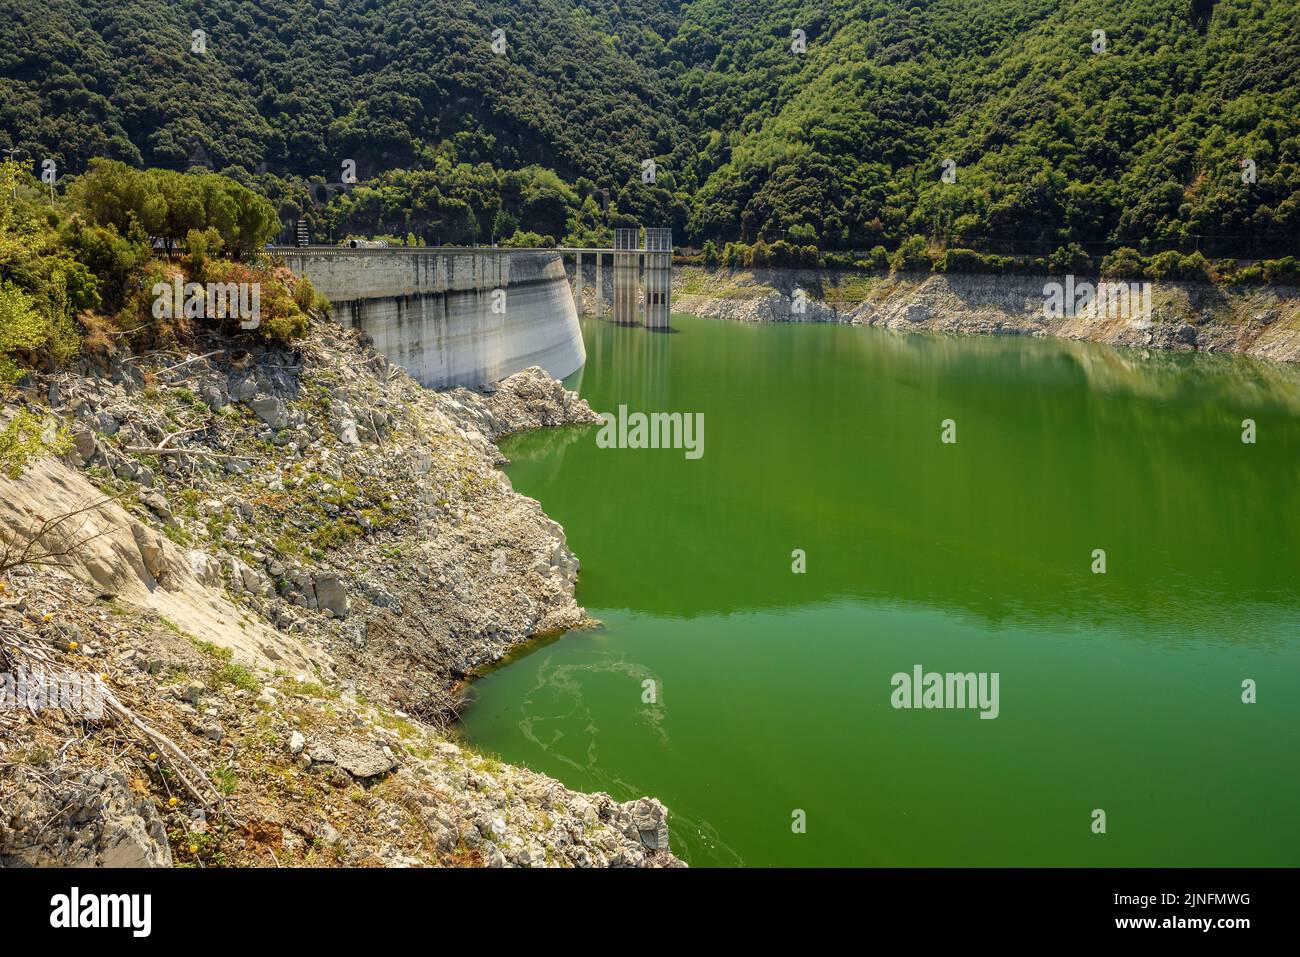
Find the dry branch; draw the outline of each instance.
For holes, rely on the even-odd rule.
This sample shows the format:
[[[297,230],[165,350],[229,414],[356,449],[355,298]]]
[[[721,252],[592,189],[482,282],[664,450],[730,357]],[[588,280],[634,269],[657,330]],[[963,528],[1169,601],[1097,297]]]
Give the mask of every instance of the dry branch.
[[[100,685],[106,713],[135,732],[151,750],[169,756],[173,765],[171,770],[183,787],[198,802],[208,809],[224,809],[225,799],[200,768],[168,737],[150,726],[119,700],[101,680]],[[50,670],[58,670],[59,665],[49,653],[43,649],[24,642],[10,630],[9,624],[0,620],[0,647],[15,666],[33,663]]]
[[[91,541],[107,533],[111,528],[106,528],[82,538],[65,538],[60,546],[48,547],[44,540],[71,519],[97,509],[116,500],[116,496],[108,496],[69,512],[46,519],[38,523],[34,521],[28,531],[15,536],[4,536],[0,542],[0,574],[21,566],[53,565],[58,566],[64,564],[62,560]],[[79,528],[84,528],[85,520]]]

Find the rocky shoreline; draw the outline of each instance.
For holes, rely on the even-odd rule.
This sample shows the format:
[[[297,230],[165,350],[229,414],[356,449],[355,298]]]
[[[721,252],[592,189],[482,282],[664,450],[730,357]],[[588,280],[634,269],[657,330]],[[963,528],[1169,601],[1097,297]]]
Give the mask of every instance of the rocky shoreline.
[[[437,393],[421,387],[353,333],[316,316],[306,338],[291,348],[239,349],[215,336],[169,351],[85,359],[61,374],[28,376],[19,404],[65,424],[72,441],[67,455],[38,460],[18,479],[0,478],[0,541],[20,542],[45,519],[77,512],[47,536],[58,557],[0,573],[0,672],[38,663],[99,677],[114,699],[160,737],[55,709],[0,708],[0,865],[356,866],[361,865],[674,866],[662,804],[579,794],[540,774],[502,764],[453,740],[458,687],[466,677],[529,639],[589,623],[573,596],[579,563],[538,503],[512,491],[494,440],[521,429],[597,421],[588,405],[536,367],[488,388]],[[176,756],[152,742],[175,742]]]
[[[1153,282],[1150,318],[1048,317],[1044,310],[1043,284],[1064,279],[1059,276],[949,274],[895,274],[886,276],[844,271],[793,269],[716,270],[681,265],[674,270],[673,309],[709,317],[748,321],[797,321],[851,323],[902,331],[1051,336],[1139,348],[1241,353],[1281,362],[1300,362],[1300,288],[1257,286],[1223,287],[1206,283]]]

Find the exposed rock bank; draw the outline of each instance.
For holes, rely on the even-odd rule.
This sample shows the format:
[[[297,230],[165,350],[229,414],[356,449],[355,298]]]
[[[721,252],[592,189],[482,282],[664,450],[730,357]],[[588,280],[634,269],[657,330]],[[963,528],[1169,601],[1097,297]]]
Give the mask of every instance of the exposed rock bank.
[[[1205,283],[1152,282],[1152,314],[1101,318],[1082,316],[1053,318],[1045,314],[1043,286],[1049,282],[1064,282],[1064,276],[906,274],[886,276],[817,270],[771,269],[746,271],[710,270],[687,266],[675,271],[674,309],[706,316],[744,321],[802,321],[855,323],[903,331],[926,330],[939,332],[1053,336],[1133,347],[1243,353],[1279,361],[1300,362],[1300,289],[1292,287],[1218,286]]]
[[[25,383],[24,404],[68,423],[74,441],[66,458],[39,460],[19,480],[0,479],[0,541],[20,541],[47,518],[85,509],[47,536],[57,559],[0,574],[0,673],[47,659],[65,671],[98,676],[114,699],[191,758],[204,780],[197,796],[181,786],[175,760],[123,723],[50,709],[0,708],[0,864],[294,864],[673,865],[662,804],[574,793],[549,778],[475,754],[446,736],[462,679],[530,637],[580,626],[588,620],[573,598],[578,565],[558,525],[508,485],[493,439],[524,428],[598,420],[591,408],[539,369],[528,369],[491,388],[440,393],[425,390],[350,332],[318,320],[298,348],[244,351],[215,338],[172,353],[119,356]]]

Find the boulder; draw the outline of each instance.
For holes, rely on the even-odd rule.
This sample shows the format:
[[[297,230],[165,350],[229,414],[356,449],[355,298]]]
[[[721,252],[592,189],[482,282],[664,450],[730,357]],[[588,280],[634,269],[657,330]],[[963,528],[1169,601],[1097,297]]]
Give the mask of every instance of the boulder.
[[[159,537],[140,524],[134,524],[131,529],[144,566],[156,583],[163,575],[166,569],[164,546]]]
[[[253,412],[261,421],[274,430],[285,428],[289,423],[289,415],[285,403],[277,397],[259,397],[253,399],[248,403]]]
[[[355,778],[364,779],[388,773],[397,767],[397,761],[386,749],[374,744],[346,740],[336,742],[335,749],[336,763]]]
[[[191,571],[200,582],[209,586],[218,586],[221,581],[221,573],[220,562],[215,558],[200,550],[187,550],[186,555]]]
[[[357,424],[354,418],[342,418],[332,424],[336,435],[343,444],[351,446],[360,446],[361,442],[357,430]]]
[[[199,397],[212,411],[220,411],[227,403],[229,398],[220,385],[213,383],[207,383],[199,387],[198,392]]]
[[[93,433],[87,429],[81,429],[74,433],[72,437],[73,447],[83,465],[90,461],[97,452],[97,443]]]
[[[326,610],[340,617],[346,616],[350,609],[349,601],[341,580],[337,574],[330,572],[317,574],[314,583],[314,588],[317,607],[321,610]]]

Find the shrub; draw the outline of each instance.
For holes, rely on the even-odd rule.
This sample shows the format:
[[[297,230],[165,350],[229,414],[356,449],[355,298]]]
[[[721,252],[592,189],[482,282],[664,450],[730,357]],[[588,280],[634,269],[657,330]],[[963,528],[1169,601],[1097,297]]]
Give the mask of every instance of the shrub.
[[[48,338],[47,321],[36,311],[34,298],[13,284],[7,281],[0,285],[0,384],[12,384],[24,375],[23,365],[18,360],[27,358],[22,353],[33,353],[45,344]]]
[[[893,271],[914,271],[929,270],[932,265],[932,259],[928,251],[926,240],[922,236],[914,235],[903,242],[890,259],[890,266]]]
[[[207,317],[219,323],[224,334],[235,335],[242,331],[249,331],[258,339],[268,343],[284,344],[305,336],[308,328],[308,317],[286,285],[267,269],[257,269],[243,264],[219,260],[210,264],[208,273],[210,282],[259,284],[260,322],[254,330],[242,330],[236,317]]]
[[[294,290],[294,301],[303,312],[328,312],[331,305],[328,298],[317,292],[307,276],[300,277]]]
[[[308,316],[300,308],[283,284],[273,279],[262,284],[261,307],[261,321],[255,332],[258,338],[274,344],[286,344],[304,336],[309,328]]]
[[[790,242],[800,245],[816,247],[818,242],[818,236],[815,227],[809,224],[796,224],[787,230],[787,235]]]
[[[517,229],[512,235],[500,241],[500,245],[511,247],[536,248],[555,245],[553,237],[545,237],[535,232]]]
[[[1293,256],[1289,256],[1278,259],[1265,260],[1260,264],[1265,278],[1270,282],[1284,282],[1293,283],[1300,282],[1300,260]]]
[[[0,432],[0,473],[11,479],[18,478],[31,458],[43,453],[57,455],[64,453],[71,447],[70,433],[65,429],[59,427],[52,421],[46,421],[24,409],[19,409]]]
[[[1144,278],[1147,274],[1147,263],[1137,251],[1130,247],[1120,247],[1103,257],[1100,268],[1100,275],[1105,278],[1124,278],[1137,279]]]
[[[1159,280],[1185,280],[1208,281],[1212,278],[1208,262],[1200,252],[1185,255],[1173,250],[1158,253],[1151,257],[1146,272],[1148,278]]]
[[[1054,272],[1064,272],[1080,274],[1091,273],[1093,266],[1092,260],[1081,246],[1077,243],[1071,243],[1066,246],[1060,247],[1049,256],[1047,261],[1049,269]]]
[[[114,226],[87,225],[79,216],[74,216],[61,227],[59,239],[70,255],[83,264],[97,277],[103,307],[111,311],[120,307],[126,298],[131,278],[150,258],[150,249],[146,237],[138,233],[132,238],[123,237]]]
[[[985,257],[973,250],[960,248],[948,249],[935,265],[935,271],[949,273],[980,272],[985,270]]]
[[[1200,251],[1194,251],[1193,253],[1183,256],[1180,265],[1180,270],[1184,279],[1206,282],[1213,281],[1214,276],[1209,262]]]
[[[798,264],[798,249],[785,240],[777,240],[771,245],[767,261],[774,266],[792,266]]]
[[[187,232],[185,241],[187,252],[184,262],[189,276],[196,281],[203,281],[206,277],[207,264],[210,260],[220,256],[223,246],[223,241],[216,229],[210,227],[202,230],[191,229]]]

